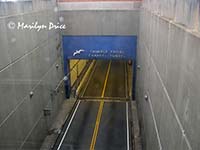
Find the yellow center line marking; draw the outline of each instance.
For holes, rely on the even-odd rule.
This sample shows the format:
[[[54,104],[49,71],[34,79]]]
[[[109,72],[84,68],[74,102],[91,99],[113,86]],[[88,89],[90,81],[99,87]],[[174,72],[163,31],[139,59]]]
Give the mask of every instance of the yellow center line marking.
[[[95,127],[93,134],[92,139],[90,146],[90,150],[94,150],[95,146],[98,133],[100,122],[102,114],[104,104],[104,100],[103,99],[102,100],[100,103],[100,104],[97,116]],[[107,83],[110,70],[111,65],[111,61],[110,60],[109,65],[107,71],[105,80],[101,96],[101,98],[105,97],[104,96],[105,92]]]

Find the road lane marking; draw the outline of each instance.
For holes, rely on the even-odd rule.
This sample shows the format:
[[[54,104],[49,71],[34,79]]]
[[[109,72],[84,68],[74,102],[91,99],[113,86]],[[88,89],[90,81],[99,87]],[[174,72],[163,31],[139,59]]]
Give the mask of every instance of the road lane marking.
[[[130,101],[128,100],[108,100],[104,99],[104,102],[111,103],[122,103]],[[81,99],[81,101],[85,102],[89,101],[87,102],[100,102],[103,100],[101,99],[94,99],[96,100],[90,99]]]
[[[90,146],[90,150],[94,150],[95,146],[98,133],[100,123],[103,110],[104,102],[103,98],[102,100],[100,103],[100,104],[97,116],[95,127],[93,134],[92,139]],[[107,71],[106,77],[105,79],[104,86],[102,91],[101,98],[105,97],[104,96],[107,84],[109,74],[111,65],[111,61],[110,60],[109,65]]]
[[[78,101],[78,103],[75,109],[75,111],[74,111],[69,123],[62,138],[60,143],[57,149],[58,150],[60,150],[62,144],[68,131],[70,127],[74,117],[76,113],[81,101]]]
[[[129,121],[128,112],[128,102],[126,102],[126,114],[127,128],[127,150],[131,149],[129,148],[130,144],[129,143],[129,123],[128,119]]]
[[[107,100],[112,100],[110,101],[115,100],[120,100],[124,101],[124,102],[128,100],[129,102],[130,98],[122,97],[103,97],[103,99],[100,95],[100,97],[94,96],[85,96],[83,97],[79,97],[79,100],[95,100],[93,101],[98,100],[102,100],[100,99]]]
[[[106,76],[103,89],[101,96],[102,99],[104,97],[107,84],[109,74],[111,65],[111,61],[110,60],[109,64]]]
[[[103,100],[101,103],[100,101],[100,105],[99,108],[96,122],[95,127],[93,134],[92,141],[91,140],[90,150],[94,150],[95,145],[97,136],[100,123],[102,113],[104,104]]]
[[[124,78],[125,84],[125,94],[127,99],[128,97],[128,78],[127,65],[125,62],[124,65],[125,69],[124,67],[125,75],[125,80]]]

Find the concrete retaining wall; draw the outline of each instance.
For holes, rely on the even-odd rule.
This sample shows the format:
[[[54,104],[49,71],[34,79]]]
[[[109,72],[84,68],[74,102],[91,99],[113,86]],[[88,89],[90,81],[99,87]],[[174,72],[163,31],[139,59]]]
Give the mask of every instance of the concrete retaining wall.
[[[143,0],[143,7],[148,10],[158,14],[162,16],[170,19],[178,23],[186,26],[186,27],[196,31],[200,31],[200,1],[198,0],[161,0],[163,1],[155,0]]]
[[[155,150],[159,149],[168,150],[190,150],[188,149],[198,150],[199,146],[200,130],[199,131],[200,117],[200,103],[199,99],[200,95],[200,66],[199,68],[200,53],[199,49],[200,45],[200,37],[198,33],[193,32],[186,27],[165,18],[147,9],[142,9],[140,15],[140,29],[139,38],[138,55],[137,55],[139,67],[137,71],[136,97],[140,113],[140,119],[143,136],[144,149],[149,150]],[[148,99],[144,98],[148,95]]]
[[[63,72],[61,52],[60,48],[58,46],[61,40],[59,30],[41,30],[39,33],[34,30],[20,30],[9,28],[9,23],[13,23],[17,24],[18,21],[31,24],[33,22],[38,21],[39,24],[48,24],[49,20],[56,23],[58,21],[56,3],[56,1],[40,1],[32,0],[34,1],[16,2],[0,2],[0,140],[0,149],[8,150],[19,149],[39,149],[40,145],[47,134],[48,129],[61,103],[64,98],[63,85],[61,84],[59,93],[54,93],[53,91],[63,77]],[[43,111],[45,108],[50,109],[51,115],[45,118]],[[34,96],[30,97],[29,95],[32,90]],[[59,67],[57,68],[57,63]]]
[[[64,22],[67,26],[67,29],[63,31],[62,32],[63,35],[138,35],[139,27],[139,10],[77,10],[75,11],[61,11],[61,16],[64,20]]]

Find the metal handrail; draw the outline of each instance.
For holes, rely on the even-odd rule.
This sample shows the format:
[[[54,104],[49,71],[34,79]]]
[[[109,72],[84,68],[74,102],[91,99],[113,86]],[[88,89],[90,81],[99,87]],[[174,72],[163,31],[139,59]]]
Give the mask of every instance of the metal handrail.
[[[54,90],[56,92],[56,94],[59,88],[63,82],[68,80],[69,78],[69,76],[76,66],[79,64],[80,60],[78,60],[73,66],[70,70],[68,74],[63,77],[59,82]]]

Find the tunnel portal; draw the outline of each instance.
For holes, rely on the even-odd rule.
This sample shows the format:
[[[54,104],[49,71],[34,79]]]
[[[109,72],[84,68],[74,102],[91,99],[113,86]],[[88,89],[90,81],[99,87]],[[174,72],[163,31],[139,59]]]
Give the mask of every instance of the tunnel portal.
[[[133,68],[132,68],[134,73],[132,81],[133,81],[132,86],[133,87],[135,86],[136,72],[136,60],[137,40],[137,36],[126,36],[110,35],[102,36],[86,35],[82,36],[78,35],[80,36],[63,36],[63,40],[64,70],[65,75],[67,76],[70,72],[69,61],[73,59],[77,59],[96,60],[132,60],[133,62]],[[70,91],[70,82],[68,79],[65,83],[67,97],[69,97]],[[132,93],[133,100],[134,99],[135,91],[134,93],[135,89],[134,87]]]

